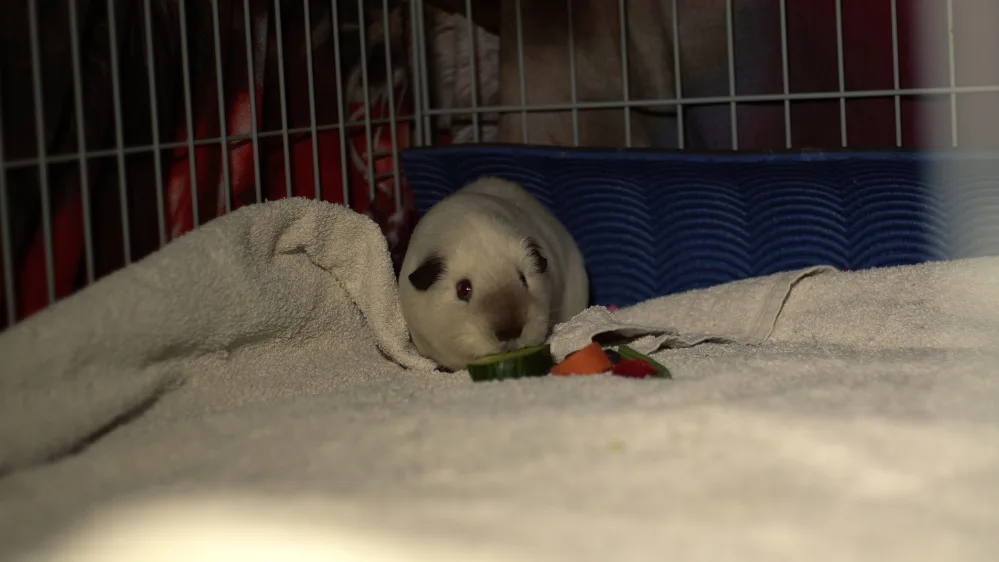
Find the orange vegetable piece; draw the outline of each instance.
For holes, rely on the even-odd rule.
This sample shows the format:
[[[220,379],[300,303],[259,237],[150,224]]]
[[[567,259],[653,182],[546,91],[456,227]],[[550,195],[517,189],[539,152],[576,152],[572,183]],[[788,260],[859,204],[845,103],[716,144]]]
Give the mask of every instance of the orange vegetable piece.
[[[602,373],[612,368],[611,362],[599,344],[594,342],[571,354],[559,363],[552,367],[550,372],[555,375],[567,376],[574,375],[592,375]]]

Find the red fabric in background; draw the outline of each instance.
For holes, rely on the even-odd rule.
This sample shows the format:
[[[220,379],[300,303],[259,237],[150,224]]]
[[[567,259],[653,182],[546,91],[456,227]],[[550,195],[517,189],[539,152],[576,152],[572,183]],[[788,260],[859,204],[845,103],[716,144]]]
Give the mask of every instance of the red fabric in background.
[[[331,49],[314,51],[314,91],[316,126],[322,129],[316,133],[319,178],[317,194],[312,133],[289,133],[287,163],[282,135],[262,137],[258,144],[261,182],[259,199],[274,200],[289,196],[318,197],[333,203],[344,204],[377,220],[388,240],[394,259],[400,260],[416,214],[412,198],[403,179],[400,189],[404,206],[396,207],[390,125],[372,124],[374,186],[368,186],[366,129],[363,125],[348,127],[345,132],[347,162],[342,161],[340,133],[336,128],[338,95],[334,73],[317,70],[336,66]],[[225,171],[232,189],[227,195],[232,211],[258,201],[253,143],[249,139],[231,140],[226,148],[227,168],[223,168],[221,144],[212,143],[195,147],[193,171],[187,145],[163,152],[163,201],[167,242],[226,212]],[[223,120],[219,119],[219,98],[214,67],[192,80],[193,141],[219,138],[221,121],[229,137],[251,134],[250,73],[247,66],[242,2],[226,5],[219,15],[222,20]],[[67,296],[85,285],[82,200],[78,191],[52,210],[53,274],[57,299]],[[253,33],[253,75],[257,131],[280,131],[282,125],[275,31],[268,22],[270,3],[253,0],[253,16],[263,19],[266,36]],[[289,129],[305,128],[311,125],[305,57],[288,54],[304,52],[305,30],[284,29],[285,77]],[[40,229],[21,264],[14,265],[20,290],[16,294],[16,319],[21,320],[49,306],[43,235]],[[410,146],[410,125],[404,119],[412,116],[411,90],[398,86],[394,93],[396,109],[396,148],[402,150]],[[158,238],[158,223],[131,218],[129,231],[133,240]],[[121,258],[110,269],[124,267],[120,229],[107,238],[94,238],[95,246],[108,247]],[[372,121],[387,120],[390,113],[387,103],[374,100],[369,110]],[[186,143],[189,135],[182,118],[174,134],[161,130],[166,140]],[[352,103],[346,110],[355,122],[364,120],[364,108]],[[0,327],[6,327],[6,302],[0,302]],[[351,189],[344,191],[344,168]],[[130,198],[147,194],[130,192]]]
[[[839,90],[835,0],[811,0],[807,2],[787,2],[787,17],[790,91],[794,93],[835,92]],[[891,3],[886,0],[842,0],[844,90],[890,90],[894,88],[891,13]],[[845,104],[848,145],[852,148],[886,148],[896,146],[895,102],[891,96],[871,99],[848,99]],[[791,107],[792,140],[795,147],[837,148],[841,146],[841,111],[839,99],[818,101],[795,101]],[[920,87],[916,71],[915,18],[915,0],[897,0],[898,44],[900,88]],[[919,101],[904,96],[901,100],[902,144],[907,147],[922,147],[926,141],[919,122]]]

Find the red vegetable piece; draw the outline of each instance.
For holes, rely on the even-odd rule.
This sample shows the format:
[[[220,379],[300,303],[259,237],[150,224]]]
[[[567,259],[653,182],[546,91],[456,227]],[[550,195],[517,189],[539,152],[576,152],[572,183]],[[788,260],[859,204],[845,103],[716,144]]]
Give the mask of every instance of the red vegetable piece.
[[[623,359],[611,368],[612,374],[619,376],[630,378],[646,378],[657,374],[657,370],[644,361],[639,359]]]

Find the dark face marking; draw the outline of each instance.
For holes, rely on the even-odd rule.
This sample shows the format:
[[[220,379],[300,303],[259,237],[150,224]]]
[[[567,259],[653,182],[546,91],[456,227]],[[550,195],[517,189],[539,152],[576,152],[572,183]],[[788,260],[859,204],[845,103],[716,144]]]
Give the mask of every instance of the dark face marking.
[[[445,263],[442,257],[431,254],[408,277],[410,282],[414,288],[420,291],[426,291],[438,280],[442,277],[445,269]]]
[[[523,324],[515,323],[514,324],[504,325],[495,329],[495,336],[498,341],[506,343],[515,340],[521,336],[523,329]]]
[[[526,310],[519,291],[506,289],[490,294],[483,300],[481,309],[487,318],[497,340],[504,343],[519,338],[525,325]]]
[[[528,238],[527,245],[532,259],[539,274],[540,273],[546,273],[548,266],[548,262],[539,244],[534,239]]]

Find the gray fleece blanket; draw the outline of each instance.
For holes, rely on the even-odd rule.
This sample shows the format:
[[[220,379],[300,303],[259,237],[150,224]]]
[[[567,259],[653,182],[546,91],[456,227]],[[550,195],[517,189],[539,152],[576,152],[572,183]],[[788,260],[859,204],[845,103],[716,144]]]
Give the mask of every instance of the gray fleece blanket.
[[[375,223],[340,206],[295,199],[250,206],[213,222],[0,335],[0,559],[58,562],[192,560],[604,560],[994,560],[999,548],[999,271],[999,258],[986,258],[847,273],[821,268],[785,273],[653,300],[614,313],[595,306],[556,330],[551,346],[560,357],[606,331],[628,338],[671,368],[674,380],[632,380],[605,375],[472,384],[465,373],[440,374],[409,345],[385,243]]]

